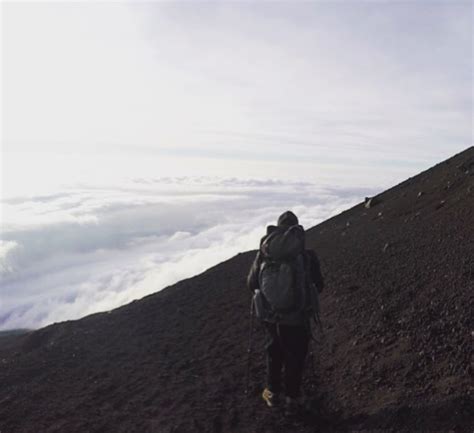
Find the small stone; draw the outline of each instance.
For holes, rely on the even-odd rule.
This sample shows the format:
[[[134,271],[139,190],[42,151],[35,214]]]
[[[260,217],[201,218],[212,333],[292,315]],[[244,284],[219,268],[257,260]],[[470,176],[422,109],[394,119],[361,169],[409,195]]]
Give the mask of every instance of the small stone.
[[[389,247],[389,243],[386,243],[383,248],[382,251],[384,253],[386,252]]]
[[[421,191],[417,194],[417,198],[420,198],[423,194],[424,196],[424,192],[422,191]]]

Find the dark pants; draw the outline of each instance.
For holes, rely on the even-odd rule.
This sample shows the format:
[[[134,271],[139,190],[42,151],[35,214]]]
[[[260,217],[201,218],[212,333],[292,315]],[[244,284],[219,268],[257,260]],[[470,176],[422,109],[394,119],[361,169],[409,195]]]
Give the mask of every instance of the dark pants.
[[[283,369],[284,388],[286,393],[289,397],[296,398],[299,394],[304,367],[305,359],[308,351],[309,335],[307,328],[304,326],[299,326],[277,325],[272,323],[264,322],[266,333],[266,359],[267,387],[273,392],[277,393],[281,391],[281,378]]]

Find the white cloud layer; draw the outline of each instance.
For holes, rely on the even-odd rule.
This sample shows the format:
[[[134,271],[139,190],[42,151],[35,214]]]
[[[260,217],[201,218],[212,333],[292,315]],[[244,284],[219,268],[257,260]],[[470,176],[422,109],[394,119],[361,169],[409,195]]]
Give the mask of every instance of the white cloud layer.
[[[472,145],[472,1],[353,1],[300,2],[5,2],[1,8],[1,152],[0,328],[39,326],[117,306],[201,271],[238,252],[255,247],[265,225],[287,209],[294,209],[308,227],[374,192],[394,184]]]
[[[158,290],[181,279],[194,275],[239,252],[256,248],[266,224],[273,223],[282,211],[290,208],[299,215],[302,224],[309,227],[352,204],[361,200],[366,189],[330,189],[307,182],[286,182],[269,179],[179,178],[136,179],[124,187],[67,189],[48,195],[4,199],[4,219],[0,255],[1,289],[0,328],[37,327],[57,321],[76,318],[98,311],[108,310]]]

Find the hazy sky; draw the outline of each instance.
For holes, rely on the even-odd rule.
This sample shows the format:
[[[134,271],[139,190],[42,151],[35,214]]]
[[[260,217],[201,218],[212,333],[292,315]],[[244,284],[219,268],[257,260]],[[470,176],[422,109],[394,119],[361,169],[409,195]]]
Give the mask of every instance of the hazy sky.
[[[126,3],[99,2],[3,3],[2,35],[3,39],[3,150],[59,154],[98,152],[152,157],[159,168],[168,157],[209,158],[239,175],[280,175],[282,170],[274,164],[287,164],[287,170],[306,176],[334,177],[338,170],[363,179],[369,171],[375,181],[383,181],[388,173],[401,176],[471,145],[472,89],[472,1],[357,1],[317,2],[172,2]],[[203,171],[217,170],[207,159],[200,160]],[[107,173],[111,166],[99,167]]]
[[[472,35],[473,10],[472,1],[347,1],[279,2],[255,1],[239,2],[2,2],[1,88],[2,191],[0,255],[0,328],[41,325],[113,307],[197,272],[241,250],[255,247],[264,225],[272,221],[287,207],[297,210],[308,227],[375,192],[380,191],[472,145]]]

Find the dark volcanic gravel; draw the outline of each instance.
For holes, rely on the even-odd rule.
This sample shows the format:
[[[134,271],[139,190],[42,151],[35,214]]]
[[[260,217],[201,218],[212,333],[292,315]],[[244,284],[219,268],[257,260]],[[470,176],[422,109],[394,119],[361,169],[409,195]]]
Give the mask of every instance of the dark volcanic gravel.
[[[473,431],[472,372],[474,257],[474,147],[377,196],[368,208],[363,203],[307,231],[309,245],[318,251],[328,285],[322,295],[322,314],[326,333],[320,344],[313,344],[315,376],[309,361],[303,385],[311,411],[297,420],[286,420],[280,413],[266,409],[259,397],[264,376],[262,330],[256,325],[250,372],[250,393],[245,395],[249,296],[244,280],[255,252],[242,253],[198,275],[113,311],[53,325],[24,335],[0,338],[0,433],[119,433],[236,432],[241,433],[358,431],[363,432],[401,431],[406,432],[468,432]]]

